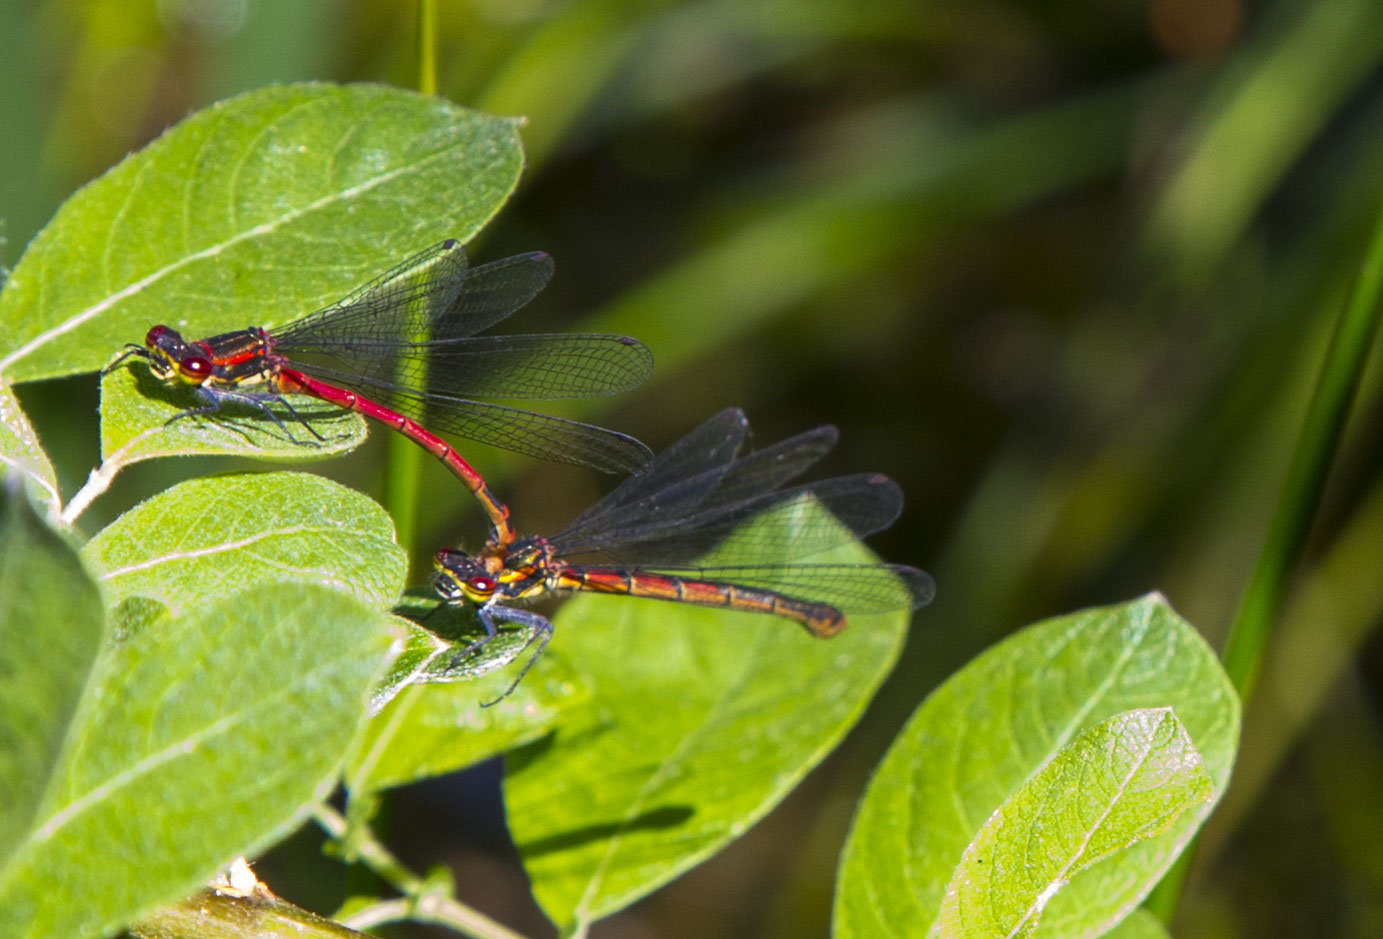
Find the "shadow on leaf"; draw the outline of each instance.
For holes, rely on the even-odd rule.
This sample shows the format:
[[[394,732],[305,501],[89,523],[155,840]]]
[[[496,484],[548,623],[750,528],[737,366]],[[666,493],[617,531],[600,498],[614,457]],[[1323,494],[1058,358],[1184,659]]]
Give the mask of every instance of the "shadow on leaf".
[[[607,840],[617,835],[642,830],[658,830],[675,828],[683,824],[693,817],[696,812],[690,806],[678,805],[652,809],[630,820],[591,825],[523,843],[517,846],[521,855],[526,858],[577,848],[589,842]]]

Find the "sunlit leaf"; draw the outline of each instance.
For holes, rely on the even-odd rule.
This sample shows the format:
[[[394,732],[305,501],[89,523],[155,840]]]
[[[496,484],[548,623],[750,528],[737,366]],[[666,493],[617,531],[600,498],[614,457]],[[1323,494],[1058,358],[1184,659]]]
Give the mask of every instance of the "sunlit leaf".
[[[85,546],[83,553],[100,580],[111,604],[134,595],[156,600],[176,613],[252,585],[286,581],[313,582],[351,593],[374,609],[386,609],[396,600],[406,571],[406,557],[394,540],[392,522],[380,506],[362,494],[312,474],[281,472],[195,479],[176,485],[124,513]]]
[[[1140,908],[1133,911],[1111,930],[1103,934],[1103,939],[1170,939],[1169,934],[1163,924],[1154,916],[1145,909]]]
[[[1168,830],[1182,814],[1213,802],[1213,785],[1190,739],[1170,708],[1126,711],[1080,734],[993,812],[966,849],[948,887],[940,915],[940,935],[957,939],[998,939],[1035,935],[1046,906],[1071,882],[1090,869],[1138,843]],[[1068,918],[1056,936],[1097,935],[1107,923],[1098,920],[1077,923]]]
[[[964,853],[990,816],[1072,740],[1118,713],[1141,708],[1171,708],[1199,753],[1217,797],[1224,792],[1233,762],[1241,720],[1238,701],[1212,650],[1157,594],[1127,604],[1090,610],[1041,622],[996,645],[966,666],[927,698],[894,744],[871,783],[842,856],[834,919],[835,936],[925,935],[936,926],[945,892]],[[1177,816],[1168,829],[1084,870],[1051,899],[1037,928],[1037,936],[1095,935],[1119,920],[1152,887],[1190,839],[1212,807],[1207,803]]]
[[[554,646],[593,690],[589,705],[568,715],[550,736],[511,757],[505,792],[508,820],[540,904],[561,929],[571,930],[629,904],[725,846],[771,809],[836,743],[855,722],[896,659],[910,617],[904,613],[851,617],[850,627],[833,639],[816,639],[781,618],[621,597],[583,597],[572,601],[557,615]],[[831,559],[847,562],[873,560],[863,548],[848,546]]]
[[[0,296],[0,372],[12,380],[28,380],[97,369],[128,342],[140,342],[150,326],[162,322],[195,337],[253,325],[275,326],[336,300],[406,255],[449,236],[466,241],[495,213],[515,186],[523,161],[514,121],[465,110],[446,101],[387,86],[314,83],[263,87],[195,113],[73,195],[26,250]]]
[[[346,778],[353,794],[385,788],[451,772],[508,751],[543,735],[566,709],[579,706],[589,692],[558,656],[544,656],[514,692],[500,699],[513,677],[500,672],[479,680],[415,684],[400,693],[372,718],[359,753],[354,757]]]
[[[377,790],[456,770],[502,753],[543,735],[565,710],[582,704],[590,692],[558,655],[543,655],[523,682],[506,695],[515,675],[503,669],[530,648],[529,636],[521,630],[506,629],[480,648],[466,652],[485,632],[472,610],[440,606],[435,595],[409,595],[398,609],[418,618],[427,628],[396,616],[404,631],[403,650],[394,659],[372,698],[372,720],[345,776],[353,799]]]
[[[482,644],[486,631],[470,605],[442,603],[431,587],[409,589],[394,610],[403,640],[402,650],[393,660],[372,701],[372,713],[377,712],[405,687],[412,684],[469,682],[504,668],[532,647],[532,635],[522,629],[504,628]],[[481,702],[497,699],[512,683],[512,677],[472,686],[472,690]]]
[[[17,847],[0,863],[0,934],[11,937],[81,936],[113,931],[144,910],[186,894],[236,856],[262,850],[298,825],[311,805],[330,793],[341,761],[365,712],[368,690],[388,644],[387,617],[338,592],[307,584],[260,585],[170,617],[152,604],[128,604],[122,609],[138,611],[107,645],[88,680],[59,761],[43,776],[43,800]]]

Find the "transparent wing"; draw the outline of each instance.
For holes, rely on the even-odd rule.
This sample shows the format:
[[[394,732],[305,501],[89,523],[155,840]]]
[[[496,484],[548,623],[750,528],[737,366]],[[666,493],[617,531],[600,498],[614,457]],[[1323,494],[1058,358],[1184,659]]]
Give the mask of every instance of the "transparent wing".
[[[619,519],[604,527],[575,532],[566,530],[548,540],[560,558],[591,555],[642,568],[691,563],[732,539],[735,554],[746,557],[790,558],[807,557],[887,527],[895,520],[902,508],[902,492],[892,480],[880,474],[858,474],[814,482],[782,490],[772,490],[730,501],[702,501],[705,507],[682,514],[647,515],[637,522]]]

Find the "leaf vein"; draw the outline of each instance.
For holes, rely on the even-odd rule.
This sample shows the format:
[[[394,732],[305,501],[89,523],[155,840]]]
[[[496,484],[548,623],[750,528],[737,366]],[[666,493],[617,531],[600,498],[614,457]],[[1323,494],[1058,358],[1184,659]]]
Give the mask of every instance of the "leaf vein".
[[[392,182],[411,173],[421,171],[426,165],[446,155],[448,150],[441,150],[427,155],[412,163],[404,164],[369,178],[354,186],[321,197],[306,204],[163,266],[41,333],[0,359],[0,373],[41,346],[76,329],[127,298],[135,295],[153,284],[193,263],[217,256],[243,242],[274,231],[307,215]]]

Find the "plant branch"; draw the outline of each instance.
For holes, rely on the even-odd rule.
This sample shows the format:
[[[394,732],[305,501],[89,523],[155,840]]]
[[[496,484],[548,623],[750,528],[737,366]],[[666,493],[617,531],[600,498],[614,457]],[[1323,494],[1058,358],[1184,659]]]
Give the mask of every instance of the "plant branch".
[[[383,901],[364,908],[343,919],[343,925],[362,930],[393,922],[407,921],[447,926],[477,939],[525,939],[522,935],[511,930],[451,898],[436,894],[429,894],[413,899],[406,898]]]
[[[245,895],[224,892],[213,888],[203,891],[140,920],[129,927],[130,933],[140,939],[244,939],[248,937],[297,937],[301,939],[366,939],[363,934],[288,903],[266,891]]]
[[[427,887],[427,883],[408,869],[392,855],[388,848],[376,839],[368,828],[352,829],[344,818],[328,805],[318,805],[313,810],[312,817],[334,840],[348,851],[350,860],[358,860],[405,896],[419,896]]]

